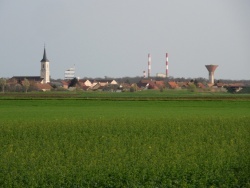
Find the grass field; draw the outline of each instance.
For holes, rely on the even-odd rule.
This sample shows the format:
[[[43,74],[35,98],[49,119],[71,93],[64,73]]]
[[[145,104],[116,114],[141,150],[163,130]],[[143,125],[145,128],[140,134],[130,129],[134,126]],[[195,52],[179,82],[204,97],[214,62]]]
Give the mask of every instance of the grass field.
[[[162,92],[153,90],[149,90],[134,92],[123,92],[119,93],[115,92],[93,92],[89,91],[85,92],[79,91],[81,92],[44,92],[46,93],[40,92],[36,92],[22,93],[18,92],[16,93],[12,92],[5,94],[0,94],[0,99],[34,99],[38,98],[49,99],[73,99],[71,98],[78,99],[97,99],[126,100],[165,100],[180,99],[184,100],[187,99],[198,100],[202,99],[206,100],[213,99],[211,100],[232,99],[237,99],[250,100],[250,94],[233,94],[221,92],[191,92],[185,89],[179,90],[175,90],[169,89]]]
[[[84,96],[68,99],[50,99],[0,100],[0,143],[1,147],[0,154],[0,187],[7,187],[250,187],[249,177],[250,167],[250,134],[250,100],[235,99],[215,100],[196,100],[153,100],[147,99],[137,100],[107,100],[107,96],[99,100],[88,100]]]

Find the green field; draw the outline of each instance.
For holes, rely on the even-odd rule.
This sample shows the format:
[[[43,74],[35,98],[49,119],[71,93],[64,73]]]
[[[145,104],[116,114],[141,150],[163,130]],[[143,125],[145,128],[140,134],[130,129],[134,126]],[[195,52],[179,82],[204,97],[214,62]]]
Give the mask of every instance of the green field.
[[[245,97],[218,97],[213,99],[206,96],[202,98],[189,97],[178,99],[168,99],[162,93],[159,100],[148,95],[137,98],[126,96],[118,99],[106,95],[102,97],[98,96],[92,97],[77,94],[73,97],[45,97],[41,99],[33,96],[26,97],[25,95],[19,99],[15,97],[3,97],[0,101],[0,170],[0,187],[250,187],[249,177],[250,167],[250,112],[250,100],[246,100]]]
[[[129,100],[133,99],[140,100],[148,100],[148,99],[152,100],[187,99],[191,99],[196,100],[201,98],[206,100],[211,99],[215,100],[226,99],[235,99],[240,100],[238,99],[250,100],[250,94],[233,94],[221,92],[191,92],[185,89],[179,90],[175,90],[169,89],[162,92],[153,90],[149,90],[134,92],[123,92],[119,93],[115,92],[93,92],[89,91],[85,92],[80,91],[76,92],[44,92],[46,93],[38,92],[34,92],[24,93],[16,92],[18,93],[11,92],[4,94],[0,95],[0,99],[30,99],[43,98],[45,99],[50,98],[63,99],[61,98],[67,99],[71,98],[77,99],[75,98],[86,99],[99,99],[124,100],[128,99]]]

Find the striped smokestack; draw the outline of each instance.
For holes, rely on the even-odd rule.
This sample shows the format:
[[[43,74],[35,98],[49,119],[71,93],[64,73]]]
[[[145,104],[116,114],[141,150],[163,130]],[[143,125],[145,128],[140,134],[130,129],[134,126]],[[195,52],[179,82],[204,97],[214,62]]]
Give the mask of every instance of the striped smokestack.
[[[168,68],[168,53],[166,53],[166,77],[169,77]]]
[[[151,56],[152,55],[148,54],[148,77],[150,77],[151,71]]]

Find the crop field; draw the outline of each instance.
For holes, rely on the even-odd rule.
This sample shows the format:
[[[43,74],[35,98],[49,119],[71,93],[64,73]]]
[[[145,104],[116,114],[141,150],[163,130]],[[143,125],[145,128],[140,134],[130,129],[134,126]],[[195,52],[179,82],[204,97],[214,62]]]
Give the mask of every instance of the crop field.
[[[17,99],[13,97],[8,99],[0,99],[0,187],[250,187],[250,181],[249,177],[250,169],[250,100],[239,99],[209,100],[119,100],[71,98],[50,99],[28,98]]]
[[[41,98],[48,99],[46,98],[63,99],[61,98],[68,99],[76,98],[85,99],[100,99],[123,100],[127,99],[132,100],[130,99],[139,100],[148,100],[148,99],[152,100],[187,99],[193,99],[191,100],[200,99],[204,99],[223,100],[227,99],[232,100],[238,99],[250,100],[250,94],[233,95],[229,93],[219,92],[218,93],[212,92],[191,92],[187,90],[181,89],[183,90],[174,90],[168,89],[163,92],[146,90],[145,91],[131,92],[123,92],[119,93],[115,92],[81,92],[83,91],[77,92],[52,92],[44,93],[38,92],[22,93],[16,92],[18,93],[11,92],[6,95],[0,95],[0,99],[32,99]]]

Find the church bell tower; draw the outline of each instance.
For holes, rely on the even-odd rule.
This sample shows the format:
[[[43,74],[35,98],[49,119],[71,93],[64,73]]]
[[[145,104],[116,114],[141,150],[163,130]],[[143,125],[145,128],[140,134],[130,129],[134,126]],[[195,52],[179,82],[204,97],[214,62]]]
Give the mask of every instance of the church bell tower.
[[[44,45],[44,50],[43,59],[41,61],[41,66],[40,77],[44,79],[43,80],[42,83],[46,83],[50,82],[50,73],[49,64],[49,60],[47,59],[45,46]]]

